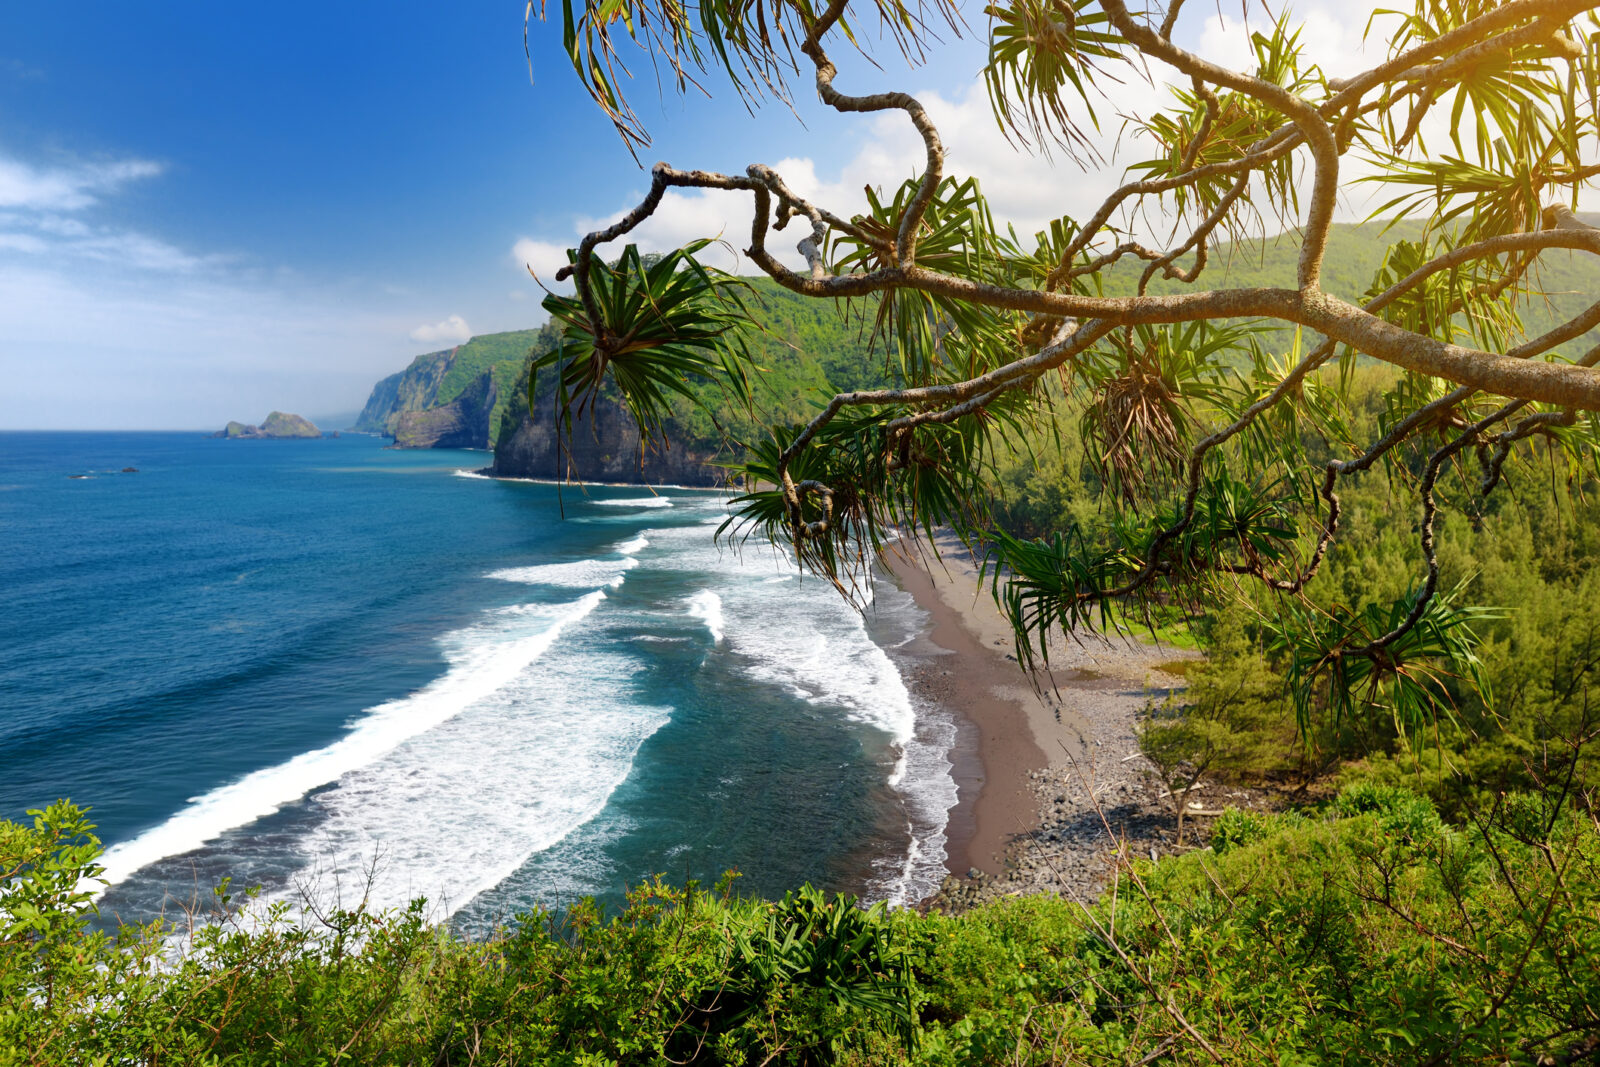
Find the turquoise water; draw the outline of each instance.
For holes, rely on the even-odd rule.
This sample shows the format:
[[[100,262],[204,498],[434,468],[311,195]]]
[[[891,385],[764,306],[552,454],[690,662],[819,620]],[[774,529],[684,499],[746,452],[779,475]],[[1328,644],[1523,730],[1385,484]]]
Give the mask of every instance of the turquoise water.
[[[228,876],[278,897],[363,891],[383,907],[426,895],[436,912],[470,925],[593,893],[614,904],[623,887],[659,872],[677,880],[741,869],[746,890],[775,893],[806,880],[900,902],[924,896],[942,875],[944,816],[955,797],[946,754],[955,730],[938,709],[917,707],[899,673],[924,620],[906,595],[881,580],[866,618],[769,550],[719,551],[711,535],[725,514],[722,498],[706,492],[594,486],[584,491],[470,476],[483,453],[394,451],[365,436],[308,442],[214,441],[193,434],[3,434],[0,445],[0,813],[9,818],[61,796],[94,807],[112,884],[101,907],[126,918],[150,916]]]

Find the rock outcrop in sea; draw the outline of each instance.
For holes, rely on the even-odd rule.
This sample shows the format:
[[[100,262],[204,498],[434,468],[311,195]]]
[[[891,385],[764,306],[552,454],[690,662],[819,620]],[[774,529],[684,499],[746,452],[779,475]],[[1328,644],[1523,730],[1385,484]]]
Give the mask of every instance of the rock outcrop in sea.
[[[298,415],[274,411],[258,426],[231,420],[224,429],[212,435],[217,438],[238,439],[305,439],[323,437],[322,432],[308,420]]]

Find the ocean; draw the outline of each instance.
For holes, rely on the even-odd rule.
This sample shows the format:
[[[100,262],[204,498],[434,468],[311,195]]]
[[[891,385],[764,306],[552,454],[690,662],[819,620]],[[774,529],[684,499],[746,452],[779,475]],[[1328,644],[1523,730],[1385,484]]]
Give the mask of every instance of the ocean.
[[[948,755],[957,728],[946,710],[918,704],[902,675],[926,649],[922,611],[888,579],[875,579],[871,609],[858,614],[823,580],[798,574],[789,558],[753,541],[737,552],[713,542],[727,498],[707,491],[518,483],[474,475],[484,452],[395,451],[364,435],[312,441],[223,441],[191,433],[0,433],[0,818],[65,797],[89,807],[107,849],[102,913],[128,920],[174,915],[226,876],[271,900],[362,896],[383,909],[425,896],[432,917],[477,929],[589,895],[614,908],[627,888],[653,876],[708,881],[737,868],[740,891],[775,895],[804,882],[906,905],[932,892],[944,874],[946,814],[957,798]]]

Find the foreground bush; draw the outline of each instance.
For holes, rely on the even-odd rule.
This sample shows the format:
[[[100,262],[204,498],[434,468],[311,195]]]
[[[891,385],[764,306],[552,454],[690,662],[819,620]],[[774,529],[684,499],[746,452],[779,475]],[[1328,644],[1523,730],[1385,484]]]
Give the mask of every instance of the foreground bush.
[[[34,826],[0,823],[0,1063],[14,1064],[645,1064],[688,1062],[744,1064],[1349,1063],[1573,1063],[1600,1050],[1600,831],[1556,794],[1510,796],[1460,829],[1444,824],[1427,801],[1402,790],[1365,784],[1348,790],[1325,811],[1279,816],[1231,814],[1220,821],[1215,849],[1161,862],[1124,864],[1103,900],[1089,910],[1056,898],[1015,898],[957,917],[862,909],[807,888],[776,902],[737,898],[728,887],[642,885],[613,918],[581,905],[559,919],[537,914],[487,940],[471,941],[423,922],[421,903],[404,913],[324,912],[294,923],[282,908],[266,917],[219,893],[219,919],[184,938],[181,957],[163,959],[175,932],[154,926],[107,935],[90,931],[92,904],[79,885],[95,873],[97,846],[82,811],[64,803],[35,814]]]

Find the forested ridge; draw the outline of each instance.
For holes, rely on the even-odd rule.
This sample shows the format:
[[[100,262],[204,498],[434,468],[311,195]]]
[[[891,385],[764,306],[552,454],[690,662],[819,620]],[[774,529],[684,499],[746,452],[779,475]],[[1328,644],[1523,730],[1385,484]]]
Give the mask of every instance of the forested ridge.
[[[868,301],[815,301],[798,296],[762,277],[744,279],[753,329],[745,336],[754,357],[755,414],[748,418],[731,411],[733,437],[748,442],[763,425],[798,421],[820,395],[887,383],[892,356],[888,340],[876,330],[875,305]],[[402,411],[423,411],[452,402],[486,373],[492,376],[497,398],[486,416],[488,448],[492,448],[507,426],[525,417],[526,369],[529,353],[543,354],[555,346],[556,334],[548,327],[476,336],[457,348],[418,356],[407,369],[378,382],[354,429],[392,435]],[[1521,320],[1528,336],[1537,336],[1584,305],[1586,293],[1600,291],[1600,266],[1588,257],[1558,251],[1542,257],[1540,271],[1524,297]],[[1419,237],[1420,225],[1403,223],[1391,229],[1377,222],[1334,226],[1325,269],[1331,290],[1352,299],[1367,291],[1392,241]],[[1292,282],[1299,245],[1294,233],[1221,243],[1211,254],[1229,285],[1285,285]],[[722,430],[711,424],[704,407],[678,402],[669,439],[689,449],[715,450],[724,443]],[[1135,288],[1140,271],[1128,264],[1105,274],[1105,292],[1124,296]],[[1278,329],[1264,333],[1260,341],[1269,348],[1285,350],[1293,343],[1293,331]],[[1559,350],[1572,355],[1593,338],[1568,341]],[[1178,283],[1156,279],[1152,291],[1177,291]]]

